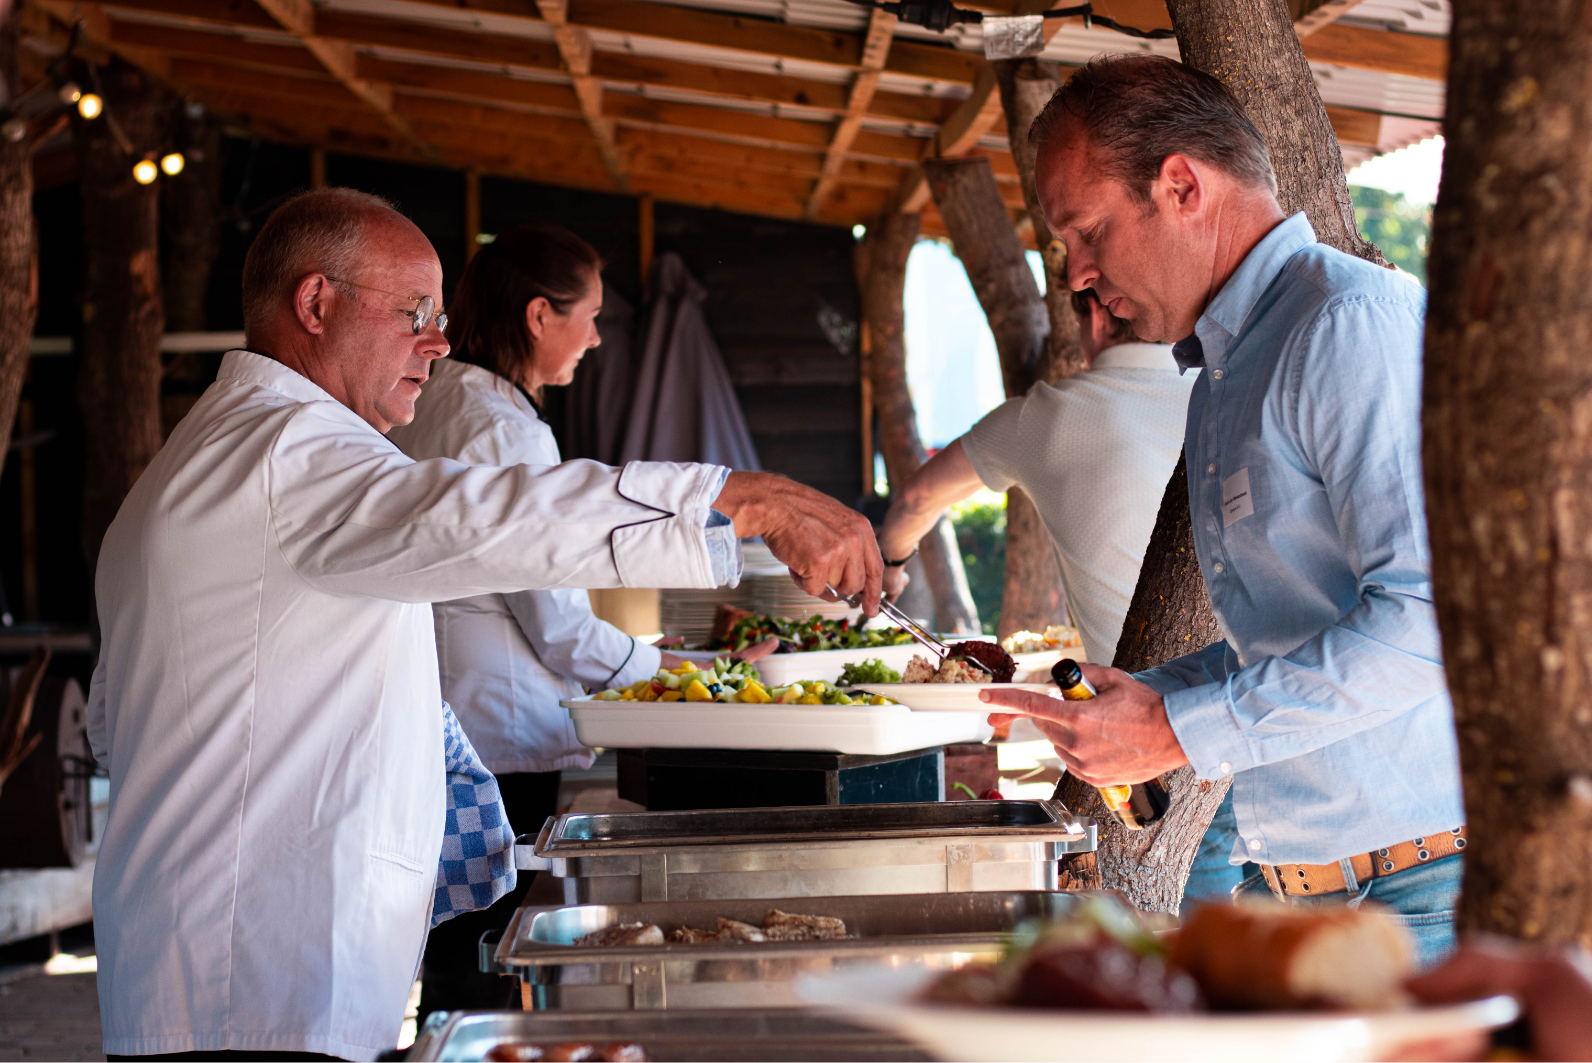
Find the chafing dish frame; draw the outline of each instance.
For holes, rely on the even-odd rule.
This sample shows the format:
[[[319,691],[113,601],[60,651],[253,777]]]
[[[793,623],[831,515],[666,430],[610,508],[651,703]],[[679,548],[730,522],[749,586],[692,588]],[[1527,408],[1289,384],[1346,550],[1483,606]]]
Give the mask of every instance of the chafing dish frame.
[[[627,813],[603,815],[568,814],[548,819],[532,846],[525,835],[516,841],[517,867],[547,871],[564,880],[565,904],[817,896],[1054,889],[1058,887],[1056,861],[1069,854],[1096,850],[1098,825],[1053,801],[979,801]]]
[[[652,1010],[711,1007],[760,1008],[800,1006],[792,988],[795,977],[857,963],[880,963],[946,969],[999,958],[1011,932],[1024,920],[1062,918],[1083,903],[1084,893],[1024,891],[656,902],[626,904],[525,907],[516,912],[484,970],[521,977],[536,1010]],[[685,925],[714,930],[719,916],[759,925],[770,908],[840,917],[854,936],[834,941],[784,941],[601,947],[572,945],[580,935],[622,923],[654,923],[667,933]]]

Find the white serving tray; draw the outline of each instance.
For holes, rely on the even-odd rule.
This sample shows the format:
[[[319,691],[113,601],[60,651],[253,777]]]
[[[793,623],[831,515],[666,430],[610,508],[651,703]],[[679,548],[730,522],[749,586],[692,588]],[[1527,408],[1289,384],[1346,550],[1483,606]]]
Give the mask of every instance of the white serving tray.
[[[1045,695],[1053,695],[1057,688],[1053,683],[919,683],[879,684],[859,684],[859,689],[889,698],[917,712],[930,713],[988,713],[1002,711],[999,707],[982,702],[979,696],[982,690],[1024,690]]]
[[[914,643],[867,649],[811,651],[772,654],[754,663],[767,686],[780,686],[812,680],[837,681],[845,665],[877,658],[889,667],[901,672],[914,655],[928,656],[928,651]],[[717,657],[728,657],[728,651],[670,650],[678,655],[696,661],[711,661]]]
[[[610,748],[697,748],[828,752],[882,755],[953,743],[984,741],[992,732],[983,713],[917,713],[901,705],[877,706],[747,705],[704,702],[607,702],[586,698],[560,701],[570,712],[580,743]]]
[[[940,972],[882,967],[851,967],[826,977],[811,976],[798,980],[794,989],[806,1002],[912,1041],[939,1059],[995,1063],[1010,1061],[1185,1061],[1327,1063],[1355,1060],[1423,1058],[1405,1053],[1420,1042],[1508,1025],[1520,1014],[1515,1000],[1501,996],[1459,1005],[1365,1013],[1341,1012],[1163,1015],[1130,1012],[1038,1010],[918,1003],[915,996]]]

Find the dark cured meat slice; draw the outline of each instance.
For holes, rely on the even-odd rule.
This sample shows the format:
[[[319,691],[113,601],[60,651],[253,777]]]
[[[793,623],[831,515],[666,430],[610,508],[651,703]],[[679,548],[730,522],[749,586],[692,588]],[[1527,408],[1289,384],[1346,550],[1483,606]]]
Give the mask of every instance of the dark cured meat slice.
[[[949,645],[952,655],[962,656],[972,659],[985,666],[992,674],[993,681],[997,683],[1008,683],[1013,680],[1017,666],[1015,660],[997,643],[978,640],[970,640]]]

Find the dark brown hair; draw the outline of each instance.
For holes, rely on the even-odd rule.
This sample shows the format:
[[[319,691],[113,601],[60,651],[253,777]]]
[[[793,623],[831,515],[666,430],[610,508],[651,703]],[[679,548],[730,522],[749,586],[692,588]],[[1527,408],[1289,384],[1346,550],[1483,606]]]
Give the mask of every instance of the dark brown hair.
[[[1100,153],[1106,174],[1122,183],[1138,202],[1149,204],[1151,188],[1167,155],[1182,154],[1219,169],[1249,184],[1276,192],[1276,180],[1265,139],[1231,91],[1217,79],[1169,58],[1151,55],[1099,56],[1076,71],[1033,122],[1029,136],[1036,153],[1054,136],[1066,117],[1076,121]]]
[[[1115,316],[1100,302],[1097,292],[1092,288],[1075,290],[1070,293],[1071,304],[1074,311],[1080,318],[1089,318],[1092,304],[1099,304],[1105,310],[1110,323],[1110,338],[1127,342],[1139,341],[1140,337],[1134,332],[1131,322]]]
[[[502,234],[475,254],[465,271],[447,309],[450,317],[447,335],[455,359],[485,368],[512,381],[518,381],[533,352],[525,318],[526,306],[537,297],[545,298],[559,314],[566,314],[585,294],[604,264],[594,247],[562,226],[540,223],[520,226]]]
[[[299,194],[279,206],[261,228],[247,253],[243,270],[241,299],[246,333],[252,333],[265,326],[284,299],[288,299],[300,278],[317,271],[338,279],[333,283],[345,292],[360,272],[366,224],[383,213],[399,214],[390,202],[383,198],[345,187],[331,187]]]

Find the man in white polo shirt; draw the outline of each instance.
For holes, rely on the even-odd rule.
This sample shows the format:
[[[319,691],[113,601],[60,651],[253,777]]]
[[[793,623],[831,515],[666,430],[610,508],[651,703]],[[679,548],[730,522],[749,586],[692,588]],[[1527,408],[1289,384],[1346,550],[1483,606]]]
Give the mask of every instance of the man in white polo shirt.
[[[1091,662],[1111,662],[1165,488],[1181,453],[1187,406],[1196,374],[1180,375],[1169,345],[1140,342],[1128,323],[1111,315],[1090,289],[1072,294],[1087,371],[1052,385],[1037,383],[1026,396],[1007,400],[930,460],[900,487],[879,535],[887,595],[898,596],[908,582],[903,566],[946,507],[973,495],[981,485],[1000,492],[1018,485],[1032,498],[1056,548],[1068,608]]]

